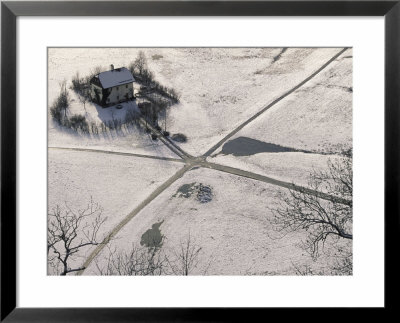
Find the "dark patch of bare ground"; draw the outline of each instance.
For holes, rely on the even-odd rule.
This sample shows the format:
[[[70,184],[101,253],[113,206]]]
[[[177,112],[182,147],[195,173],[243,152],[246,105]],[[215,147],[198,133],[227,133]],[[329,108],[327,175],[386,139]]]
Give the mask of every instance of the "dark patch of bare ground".
[[[207,203],[211,201],[213,197],[212,188],[209,186],[199,183],[194,182],[189,184],[184,184],[179,187],[177,191],[173,196],[174,197],[178,197],[189,198],[193,195],[195,195],[198,202],[203,203]]]

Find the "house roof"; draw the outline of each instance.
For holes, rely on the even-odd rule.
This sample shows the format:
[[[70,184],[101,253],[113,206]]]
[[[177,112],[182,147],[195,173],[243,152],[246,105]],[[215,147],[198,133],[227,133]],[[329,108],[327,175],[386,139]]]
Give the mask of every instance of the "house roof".
[[[112,70],[100,73],[97,76],[99,81],[101,85],[104,89],[113,87],[125,84],[134,82],[135,80],[130,72],[127,68],[123,67]]]

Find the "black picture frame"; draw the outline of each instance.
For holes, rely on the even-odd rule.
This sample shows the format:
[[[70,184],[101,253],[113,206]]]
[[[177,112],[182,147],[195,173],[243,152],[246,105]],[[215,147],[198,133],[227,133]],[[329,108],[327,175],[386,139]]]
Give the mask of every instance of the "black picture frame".
[[[384,309],[369,310],[367,315],[383,320],[382,315],[395,310],[397,303],[391,293],[398,284],[399,280],[395,262],[398,257],[399,217],[399,209],[400,151],[399,147],[400,69],[400,0],[394,1],[120,1],[107,1],[94,3],[86,1],[60,2],[54,1],[36,2],[6,1],[1,3],[1,246],[1,321],[8,322],[116,322],[217,321],[238,321],[245,317],[245,321],[253,321],[267,309],[219,308],[88,308],[75,309],[71,308],[16,308],[17,291],[16,272],[17,268],[16,259],[17,234],[16,229],[16,193],[17,185],[16,162],[16,136],[17,132],[16,115],[16,34],[16,19],[20,16],[384,16],[385,20],[385,305]],[[310,315],[307,309],[298,310],[297,318]],[[268,309],[279,313],[287,309]]]

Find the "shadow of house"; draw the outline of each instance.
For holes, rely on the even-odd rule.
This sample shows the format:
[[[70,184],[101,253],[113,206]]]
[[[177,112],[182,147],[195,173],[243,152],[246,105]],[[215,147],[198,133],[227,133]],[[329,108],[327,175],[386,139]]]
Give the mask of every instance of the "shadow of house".
[[[90,80],[90,95],[93,102],[103,107],[109,107],[119,103],[134,100],[133,82],[135,82],[131,72],[127,68],[123,67],[115,69],[113,65],[111,65],[111,70],[99,73]]]

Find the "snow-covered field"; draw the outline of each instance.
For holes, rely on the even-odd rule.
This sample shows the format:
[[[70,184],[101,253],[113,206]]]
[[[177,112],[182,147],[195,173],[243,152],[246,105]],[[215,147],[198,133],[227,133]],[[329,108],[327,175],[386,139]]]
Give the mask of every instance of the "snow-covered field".
[[[182,167],[182,163],[172,162],[143,158],[137,158],[130,156],[119,156],[99,153],[81,152],[48,149],[48,208],[50,213],[58,205],[64,207],[65,203],[75,211],[85,209],[91,198],[103,208],[102,215],[108,218],[99,231],[99,238],[107,233],[160,185]],[[89,249],[82,249],[83,253],[79,253],[82,257],[88,255]]]
[[[250,123],[229,139],[228,142],[241,137],[249,138],[290,148],[327,153],[339,153],[343,148],[352,148],[352,50],[348,49],[324,70],[314,78]],[[282,180],[302,185],[308,185],[308,175],[315,170],[320,171],[326,170],[328,160],[339,158],[334,155],[327,155],[297,152],[260,153],[247,156],[237,156],[221,153],[223,145],[208,160],[221,164],[243,169]]]
[[[129,251],[132,245],[140,246],[141,236],[155,224],[161,223],[159,229],[166,238],[162,248],[170,257],[182,242],[186,242],[189,235],[194,245],[201,246],[198,266],[190,273],[194,275],[236,275],[271,274],[290,275],[294,274],[293,264],[301,266],[312,263],[309,255],[295,245],[305,236],[297,233],[288,235],[283,238],[277,239],[279,234],[272,229],[268,220],[272,217],[270,209],[276,207],[279,201],[276,197],[277,187],[265,183],[207,169],[196,169],[188,172],[165,191],[146,208],[139,213],[117,234],[115,242],[111,242],[111,246],[117,246],[119,251]],[[201,183],[212,188],[212,200],[207,203],[202,203],[196,198],[196,194],[186,197],[176,193],[184,184]],[[106,247],[98,257],[97,265],[94,261],[84,274],[89,275],[98,274],[97,267],[104,267],[109,251]],[[325,263],[321,258],[320,262],[311,264],[317,268],[322,268]]]
[[[348,49],[324,70],[293,93],[279,102],[232,137],[230,140],[241,136],[292,148],[323,152],[338,152],[343,147],[352,147],[352,50]]]
[[[53,126],[52,128],[49,128],[48,143],[48,147],[65,147],[72,148],[95,149],[108,151],[121,152],[140,154],[171,158],[180,158],[159,141],[155,141],[151,139],[150,135],[136,129],[130,129],[130,133],[123,136],[110,135],[110,133],[105,133],[101,134],[97,137],[92,138],[79,135],[71,131],[61,129],[57,126]]]
[[[140,49],[144,51],[150,69],[161,84],[174,89],[180,94],[180,103],[168,108],[167,129],[171,134],[183,133],[188,138],[187,142],[175,144],[194,157],[202,155],[241,124],[314,73],[342,50],[341,48],[74,48],[50,48],[48,54],[48,109],[60,93],[60,83],[66,80],[68,89],[77,70],[82,78],[97,66],[128,66],[136,57]],[[201,275],[294,274],[294,265],[312,265],[315,270],[323,269],[331,261],[323,256],[315,263],[297,244],[306,236],[301,232],[278,239],[269,221],[272,215],[271,211],[279,202],[277,195],[282,187],[198,166],[188,171],[147,205],[120,230],[110,244],[119,251],[129,250],[133,243],[139,247],[142,235],[156,224],[166,238],[161,249],[170,256],[190,235],[195,244],[201,247],[198,267],[191,273]],[[225,165],[288,182],[307,186],[309,172],[326,170],[328,159],[335,160],[340,148],[352,148],[352,50],[348,49],[313,78],[252,121],[227,140],[206,159],[210,162]],[[170,158],[179,158],[160,140],[153,141],[150,136],[136,127],[125,129],[118,135],[114,132],[103,133],[98,136],[83,136],[56,126],[48,112],[48,202],[49,210],[66,202],[74,209],[84,209],[91,197],[102,206],[107,220],[99,235],[108,233],[163,183],[186,165],[200,164],[201,159],[188,158],[179,162],[97,152],[62,150],[56,148],[92,149]],[[84,107],[74,92],[69,89],[71,114],[83,114],[89,122],[98,123],[112,119],[123,119],[127,110],[138,110],[135,102],[123,103],[122,109],[100,107],[87,101]],[[223,145],[239,138],[256,141],[260,148],[273,143],[278,152],[257,151],[247,154],[224,153]],[[211,190],[211,202],[205,197],[199,200],[194,192],[199,186]],[[73,265],[81,265],[94,248],[83,250]],[[96,259],[100,265],[104,264],[109,249],[105,247]],[[93,261],[83,275],[99,274]]]
[[[306,186],[308,185],[309,177],[310,173],[317,172],[326,171],[329,160],[334,161],[341,157],[333,155],[325,155],[311,154],[299,152],[286,152],[282,153],[261,153],[249,156],[244,156],[238,157],[230,155],[219,155],[213,158],[208,158],[208,161],[237,168],[266,176],[276,179],[299,185]]]
[[[168,120],[168,128],[171,133],[184,133],[188,138],[187,143],[180,143],[181,147],[191,154],[200,155],[249,117],[309,76],[341,50],[340,48],[289,48],[282,53],[282,48],[152,48],[143,50],[148,58],[149,68],[155,72],[155,78],[165,85],[174,88],[181,96],[181,103],[170,108]],[[90,70],[99,65],[106,66],[113,64],[117,66],[127,66],[136,56],[140,49],[134,48],[113,49],[101,48],[90,49],[76,48],[50,48],[49,53],[49,89],[48,96],[50,105],[59,93],[59,83],[66,79],[69,85],[72,78],[78,70],[81,76],[89,75]],[[86,110],[93,110],[89,114],[96,120],[97,109],[88,102]]]
[[[195,155],[202,154],[237,126],[313,73],[342,49],[335,48],[289,48],[280,56],[282,48],[251,48],[237,49],[206,48],[202,49],[184,49],[174,50],[173,55],[163,52],[163,62],[155,68],[157,77],[165,83],[169,84],[181,94],[181,104],[171,109],[170,113],[169,128],[172,133],[184,133],[189,139],[187,143],[181,144],[182,148]]]

